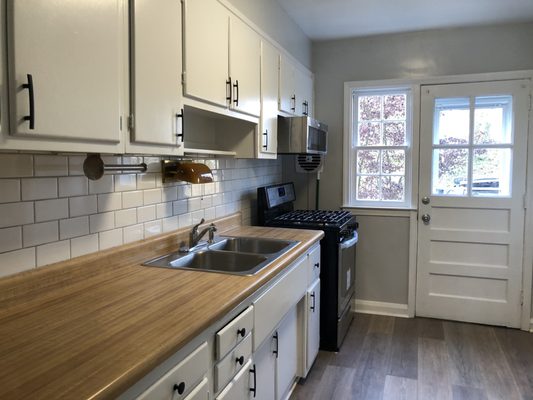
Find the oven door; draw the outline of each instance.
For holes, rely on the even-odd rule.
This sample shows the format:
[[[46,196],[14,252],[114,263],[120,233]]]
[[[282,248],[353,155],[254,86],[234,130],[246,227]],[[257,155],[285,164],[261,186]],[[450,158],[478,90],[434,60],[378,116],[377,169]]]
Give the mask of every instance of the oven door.
[[[356,230],[353,237],[340,243],[339,246],[339,264],[338,287],[338,315],[339,317],[348,305],[355,291],[355,251],[358,238]]]

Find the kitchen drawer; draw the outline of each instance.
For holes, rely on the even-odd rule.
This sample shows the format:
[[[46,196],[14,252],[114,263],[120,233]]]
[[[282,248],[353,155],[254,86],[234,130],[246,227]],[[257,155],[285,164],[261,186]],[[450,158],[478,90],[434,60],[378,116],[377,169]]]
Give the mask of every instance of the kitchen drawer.
[[[253,306],[250,306],[243,312],[230,322],[226,326],[216,333],[216,359],[219,360],[223,357],[234,347],[245,338],[248,333],[252,331],[254,322],[253,317]]]
[[[320,245],[318,244],[317,246],[313,247],[309,253],[308,260],[308,285],[313,283],[320,275]]]
[[[248,360],[239,373],[235,377],[227,387],[217,396],[216,400],[230,400],[243,399],[247,399],[252,398],[251,389],[256,389],[251,384],[251,376],[250,378],[252,364],[251,360]]]
[[[307,287],[307,254],[296,261],[291,268],[289,272],[285,275],[270,288],[259,298],[254,303],[254,352],[258,348],[287,312],[305,295]]]
[[[204,378],[196,387],[184,400],[209,400],[209,393],[208,382],[207,378]]]
[[[185,397],[191,390],[204,376],[208,369],[208,347],[205,342],[195,350],[188,356],[149,388],[137,399],[140,400],[174,400],[185,399]]]
[[[215,390],[217,391],[223,388],[235,375],[242,367],[245,361],[251,356],[252,350],[252,335],[249,333],[242,342],[237,345],[234,350],[229,353],[226,357],[215,366]],[[239,359],[243,362],[238,362]]]

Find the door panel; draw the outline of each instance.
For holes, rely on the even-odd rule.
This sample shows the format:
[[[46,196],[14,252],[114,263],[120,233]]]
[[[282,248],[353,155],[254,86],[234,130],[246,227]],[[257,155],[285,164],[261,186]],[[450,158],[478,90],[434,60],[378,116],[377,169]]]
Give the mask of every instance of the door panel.
[[[421,100],[420,195],[418,233],[417,297],[416,315],[514,327],[520,326],[524,213],[525,182],[529,81],[517,80],[494,82],[423,86]]]

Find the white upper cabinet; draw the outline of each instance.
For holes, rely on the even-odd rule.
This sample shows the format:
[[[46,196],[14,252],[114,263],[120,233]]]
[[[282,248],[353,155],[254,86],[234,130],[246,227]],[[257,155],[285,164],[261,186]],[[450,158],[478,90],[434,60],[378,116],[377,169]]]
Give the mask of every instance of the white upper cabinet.
[[[286,113],[297,115],[312,115],[313,93],[313,78],[311,74],[299,67],[286,56],[281,55],[280,60],[280,70],[279,74],[280,78],[279,99],[279,110]]]
[[[10,72],[9,81],[12,111],[11,126],[12,134],[63,139],[119,143],[121,139],[121,117],[124,97],[125,43],[125,11],[123,0],[79,0],[73,1],[59,0],[55,1],[13,0],[8,3],[7,11]]]
[[[228,73],[229,59],[228,41],[229,37],[229,11],[216,0],[183,0],[184,8],[184,93],[188,96],[221,106],[228,107],[231,90]]]
[[[261,111],[260,127],[258,145],[258,158],[276,158],[277,146],[277,127],[278,105],[279,69],[279,53],[277,49],[264,39],[261,43]]]
[[[237,17],[216,0],[183,0],[184,6],[184,94],[189,97],[256,117],[260,116],[260,63],[261,41],[259,34]]]
[[[259,117],[260,113],[260,73],[261,51],[261,40],[259,35],[241,20],[232,15],[230,18],[229,47],[229,76],[232,82],[232,94],[230,107],[238,111]]]
[[[132,0],[131,5],[131,72],[131,103],[132,113],[130,125],[131,133],[131,141],[140,144],[167,146],[158,151],[179,155],[183,154],[183,112],[181,74],[182,68],[181,2],[174,0]],[[131,153],[139,149],[133,147]]]

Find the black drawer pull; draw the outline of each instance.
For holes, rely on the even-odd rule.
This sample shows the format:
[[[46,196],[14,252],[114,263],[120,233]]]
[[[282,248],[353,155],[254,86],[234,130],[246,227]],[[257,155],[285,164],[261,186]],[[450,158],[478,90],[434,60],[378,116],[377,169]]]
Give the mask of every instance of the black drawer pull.
[[[317,269],[318,267],[319,269],[320,265],[319,263],[315,263],[314,265]]]
[[[277,332],[273,335],[273,339],[277,340],[276,341],[276,345],[275,350],[272,351],[272,353],[276,355],[276,358],[278,358],[279,342],[278,332]]]
[[[240,329],[238,329],[237,332],[237,334],[241,336],[242,337],[244,337],[246,334],[246,329],[244,328]]]
[[[244,363],[244,356],[241,356],[236,358],[236,363],[237,363],[242,366]]]
[[[23,120],[28,121],[29,121],[29,129],[33,130],[34,128],[35,122],[35,118],[34,95],[34,90],[33,79],[31,74],[27,74],[27,83],[22,85],[22,88],[27,89],[28,89],[29,103],[29,115],[23,117]]]
[[[184,393],[185,389],[185,382],[180,382],[179,384],[175,384],[173,388],[173,390],[178,392],[180,395]]]
[[[253,393],[253,396],[255,399],[256,395],[257,384],[256,373],[256,365],[254,364],[252,369],[249,370],[250,373],[253,373],[254,376],[253,381],[253,388],[248,389]]]

